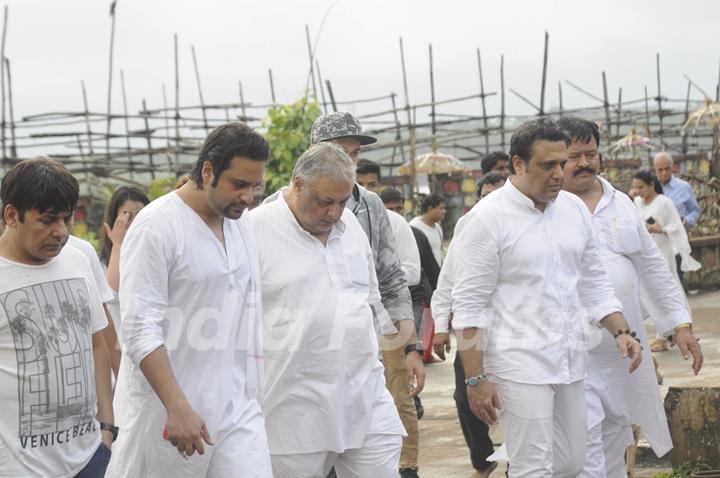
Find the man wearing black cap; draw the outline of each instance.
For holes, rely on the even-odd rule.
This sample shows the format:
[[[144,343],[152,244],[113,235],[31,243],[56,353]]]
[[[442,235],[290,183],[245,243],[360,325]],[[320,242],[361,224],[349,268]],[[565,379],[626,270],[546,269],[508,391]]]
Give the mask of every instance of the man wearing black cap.
[[[412,311],[410,295],[398,255],[392,229],[383,203],[377,195],[355,184],[346,206],[354,213],[368,237],[374,257],[382,303],[393,323],[380,324],[383,336],[382,345],[388,380],[387,385],[393,397],[408,435],[404,440],[400,461],[400,473],[402,477],[417,477],[418,436],[417,419],[413,398],[423,389],[425,376],[422,360],[422,349],[417,339]],[[312,126],[310,138],[311,143],[334,142],[344,150],[356,165],[362,146],[377,142],[376,138],[363,134],[359,122],[349,113],[337,112],[319,117]],[[412,387],[413,377],[417,383]]]

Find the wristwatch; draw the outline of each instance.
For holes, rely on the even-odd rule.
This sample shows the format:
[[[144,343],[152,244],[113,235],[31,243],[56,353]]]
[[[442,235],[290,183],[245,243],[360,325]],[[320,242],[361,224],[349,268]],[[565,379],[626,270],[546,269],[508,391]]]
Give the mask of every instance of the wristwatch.
[[[119,429],[120,428],[114,425],[106,422],[99,422],[100,424],[100,429],[102,430],[111,432],[113,437],[113,442],[115,442],[118,436]]]
[[[475,386],[479,384],[480,382],[489,380],[488,379],[488,377],[484,374],[479,374],[479,375],[468,378],[465,381],[466,385],[471,386]]]
[[[406,345],[404,349],[405,355],[406,355],[412,352],[417,352],[422,356],[424,352],[424,351],[421,344],[417,343],[413,344],[410,344]]]

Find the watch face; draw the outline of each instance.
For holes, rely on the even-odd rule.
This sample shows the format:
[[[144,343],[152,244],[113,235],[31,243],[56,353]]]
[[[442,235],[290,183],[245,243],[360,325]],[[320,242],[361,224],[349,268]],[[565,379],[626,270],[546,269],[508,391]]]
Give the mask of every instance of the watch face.
[[[479,383],[479,379],[476,377],[472,377],[468,379],[467,378],[466,382],[468,385],[473,386],[478,384]]]

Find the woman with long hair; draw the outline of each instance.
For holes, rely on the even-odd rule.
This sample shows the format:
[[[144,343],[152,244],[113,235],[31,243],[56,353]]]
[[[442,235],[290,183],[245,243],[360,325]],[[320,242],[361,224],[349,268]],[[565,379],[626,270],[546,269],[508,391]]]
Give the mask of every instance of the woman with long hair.
[[[101,262],[106,269],[106,276],[108,283],[115,293],[115,298],[107,304],[112,320],[104,332],[104,338],[110,354],[113,371],[117,377],[121,355],[119,345],[118,335],[120,330],[120,310],[117,295],[119,288],[119,270],[120,248],[128,228],[139,211],[150,202],[146,194],[136,187],[122,186],[115,191],[108,204],[105,212],[103,228],[100,234],[98,254]]]
[[[681,285],[675,255],[680,253],[682,260],[681,270],[686,271],[696,271],[702,266],[690,255],[691,249],[686,231],[678,212],[672,200],[663,194],[662,186],[654,173],[646,170],[635,173],[632,186],[638,193],[634,200],[647,227],[666,261],[674,279]],[[652,351],[660,351],[667,350],[667,342],[663,339],[658,338],[651,345]],[[652,304],[645,304],[651,318],[653,317]]]

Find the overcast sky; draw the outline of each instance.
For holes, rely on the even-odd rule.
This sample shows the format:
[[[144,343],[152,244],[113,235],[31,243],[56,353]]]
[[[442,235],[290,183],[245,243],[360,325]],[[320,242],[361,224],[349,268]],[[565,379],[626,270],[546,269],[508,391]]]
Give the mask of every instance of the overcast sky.
[[[687,86],[684,73],[714,96],[720,58],[720,2],[713,0],[597,1],[479,0],[165,0],[117,0],[116,21],[114,111],[121,112],[119,70],[125,71],[130,109],[137,112],[144,97],[150,108],[162,106],[162,83],[167,84],[169,101],[173,102],[173,32],[179,35],[182,104],[199,103],[189,47],[196,47],[206,103],[237,102],[239,80],[243,81],[246,100],[262,104],[270,101],[267,68],[273,68],[278,101],[294,101],[302,95],[309,63],[303,25],[310,27],[323,77],[331,79],[338,100],[387,95],[391,91],[403,93],[398,38],[404,37],[411,103],[429,101],[428,44],[433,43],[437,99],[474,94],[479,90],[475,47],[481,48],[487,91],[498,91],[500,54],[505,54],[506,85],[539,102],[544,30],[550,33],[547,106],[557,105],[557,81],[570,80],[597,95],[602,96],[601,71],[607,71],[611,99],[622,85],[624,99],[641,98],[644,84],[656,95],[655,53],[661,54],[663,95],[684,99]],[[106,104],[111,1],[101,0],[11,0],[5,53],[11,62],[16,117],[50,111],[81,110],[82,104],[80,81],[85,80],[92,110],[105,111]],[[593,105],[593,101],[563,85],[565,106]],[[508,95],[508,113],[531,112],[519,99]],[[488,101],[491,112],[498,112],[497,96]],[[320,31],[323,14],[327,13],[327,20]]]

